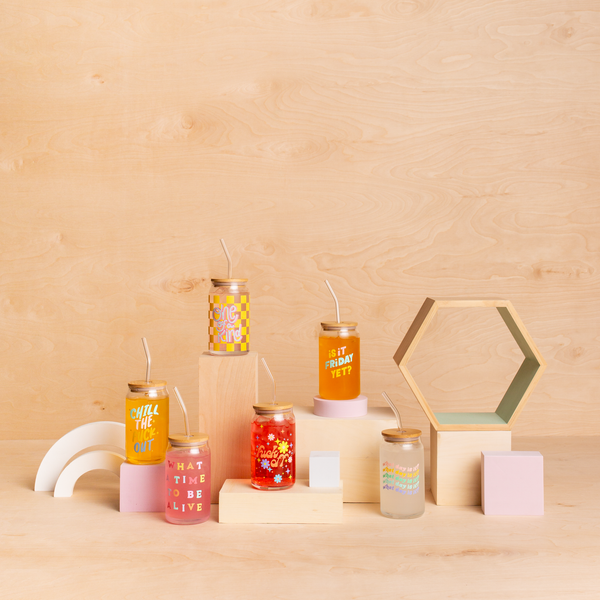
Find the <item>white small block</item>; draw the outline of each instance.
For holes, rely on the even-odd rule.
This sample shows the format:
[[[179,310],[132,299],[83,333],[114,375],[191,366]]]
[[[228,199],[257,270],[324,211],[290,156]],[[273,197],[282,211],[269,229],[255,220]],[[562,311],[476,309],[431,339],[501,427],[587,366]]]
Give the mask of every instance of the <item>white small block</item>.
[[[309,459],[309,487],[313,488],[340,488],[340,451],[311,451]]]

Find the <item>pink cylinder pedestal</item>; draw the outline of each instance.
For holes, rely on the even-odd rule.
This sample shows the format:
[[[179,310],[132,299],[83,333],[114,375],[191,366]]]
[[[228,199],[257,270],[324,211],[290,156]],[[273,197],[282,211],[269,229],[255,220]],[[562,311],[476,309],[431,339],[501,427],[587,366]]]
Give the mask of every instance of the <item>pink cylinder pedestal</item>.
[[[317,395],[314,398],[314,414],[321,417],[338,418],[347,418],[360,417],[367,414],[368,398],[364,395],[359,395],[357,398],[349,400],[326,400]]]

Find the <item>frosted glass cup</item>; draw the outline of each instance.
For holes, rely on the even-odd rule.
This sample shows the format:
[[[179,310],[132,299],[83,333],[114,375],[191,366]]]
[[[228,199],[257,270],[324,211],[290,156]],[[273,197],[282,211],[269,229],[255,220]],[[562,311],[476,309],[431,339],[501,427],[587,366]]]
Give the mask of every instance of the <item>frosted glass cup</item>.
[[[380,446],[380,510],[384,516],[397,519],[409,519],[421,516],[424,512],[424,450],[420,439],[421,431],[416,429],[388,429],[382,431],[383,439]]]

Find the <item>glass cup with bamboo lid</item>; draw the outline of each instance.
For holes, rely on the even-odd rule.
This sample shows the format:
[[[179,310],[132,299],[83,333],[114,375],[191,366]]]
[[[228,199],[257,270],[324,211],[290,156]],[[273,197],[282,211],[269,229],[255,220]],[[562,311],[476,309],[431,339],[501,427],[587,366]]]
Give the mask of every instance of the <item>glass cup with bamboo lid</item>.
[[[424,511],[424,453],[423,446],[420,440],[421,431],[417,429],[404,428],[399,410],[385,391],[381,393],[392,410],[396,418],[397,428],[382,430],[383,439],[380,446],[380,509],[383,515],[390,518],[405,519],[420,517]]]
[[[135,380],[128,383],[129,391],[126,397],[126,412],[125,416],[126,436],[126,458],[129,463],[143,465],[158,464],[164,462],[168,442],[169,422],[169,398],[166,380],[151,380],[151,357],[146,338],[142,337],[142,342],[146,358],[146,380]]]
[[[228,261],[228,278],[211,278],[212,286],[209,293],[209,353],[218,356],[235,356],[247,354],[250,350],[250,294],[247,285],[248,280],[244,278],[233,278],[232,271],[232,262],[224,240],[220,239],[221,243]]]
[[[319,396],[326,400],[348,400],[357,398],[361,394],[360,383],[360,339],[356,322],[340,322],[330,321],[321,323],[321,331],[319,337]]]
[[[360,397],[360,337],[357,330],[357,322],[340,320],[340,311],[338,299],[329,281],[325,280],[327,286],[335,303],[336,321],[329,321],[321,322],[321,331],[319,335],[319,397],[324,400],[352,400]]]
[[[424,511],[424,450],[420,439],[421,431],[417,429],[404,428],[382,430],[382,441],[380,447],[380,510],[384,516],[397,519],[409,519],[421,516]]]
[[[168,522],[175,524],[193,524],[205,522],[210,516],[211,490],[211,455],[208,443],[209,436],[204,433],[193,433],[190,429],[186,405],[177,387],[173,389],[183,415],[185,430],[185,434],[174,434],[169,436],[169,445],[166,456],[165,481],[165,517]]]
[[[128,383],[129,391],[126,397],[126,456],[128,462],[142,465],[157,464],[164,461],[168,442],[169,416],[169,397],[167,389],[167,382],[162,380],[135,380]]]
[[[204,433],[191,433],[189,434],[177,434],[169,436],[169,445],[166,455],[166,482],[165,517],[168,522],[175,524],[196,524],[204,522],[210,518],[211,498],[211,454],[208,442],[209,436]]]
[[[261,361],[273,384],[273,401],[269,403],[261,403],[253,405],[254,415],[251,425],[251,484],[254,488],[262,490],[282,490],[292,487],[295,482],[296,451],[295,422],[292,403],[284,402],[276,403],[276,385],[275,380],[263,357]]]
[[[251,425],[251,486],[261,490],[280,490],[292,487],[295,482],[295,456],[296,452],[295,421],[292,403],[265,403],[252,405],[255,412]]]

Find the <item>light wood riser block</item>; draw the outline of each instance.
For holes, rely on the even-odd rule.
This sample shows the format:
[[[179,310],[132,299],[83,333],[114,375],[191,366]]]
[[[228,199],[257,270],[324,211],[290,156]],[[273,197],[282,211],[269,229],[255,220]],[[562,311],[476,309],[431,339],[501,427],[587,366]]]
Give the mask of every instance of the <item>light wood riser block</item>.
[[[297,480],[293,487],[285,490],[265,491],[254,489],[250,484],[250,480],[226,480],[219,494],[219,523],[243,523],[247,524],[274,523],[298,524],[303,523],[343,523],[343,500],[342,485],[338,488],[310,488],[307,480]]]
[[[246,356],[222,357],[212,356],[206,353],[200,356],[199,365],[199,431],[208,433],[212,457],[211,494],[211,503],[219,502],[219,491],[226,479],[240,479],[248,477],[250,473],[250,425],[254,412],[252,407],[258,400],[258,356],[256,352],[249,352]]]
[[[436,505],[472,506],[481,505],[481,452],[486,450],[493,451],[511,451],[511,431],[456,431],[444,432],[436,431],[432,425],[430,431],[431,438],[430,471],[431,489]]]
[[[311,450],[340,451],[340,477],[343,482],[344,502],[379,503],[379,449],[382,439],[381,430],[397,427],[395,418],[390,408],[369,408],[367,414],[362,417],[341,419],[319,417],[313,414],[311,407],[295,407],[297,450],[296,477],[302,479],[309,479],[309,460]]]

